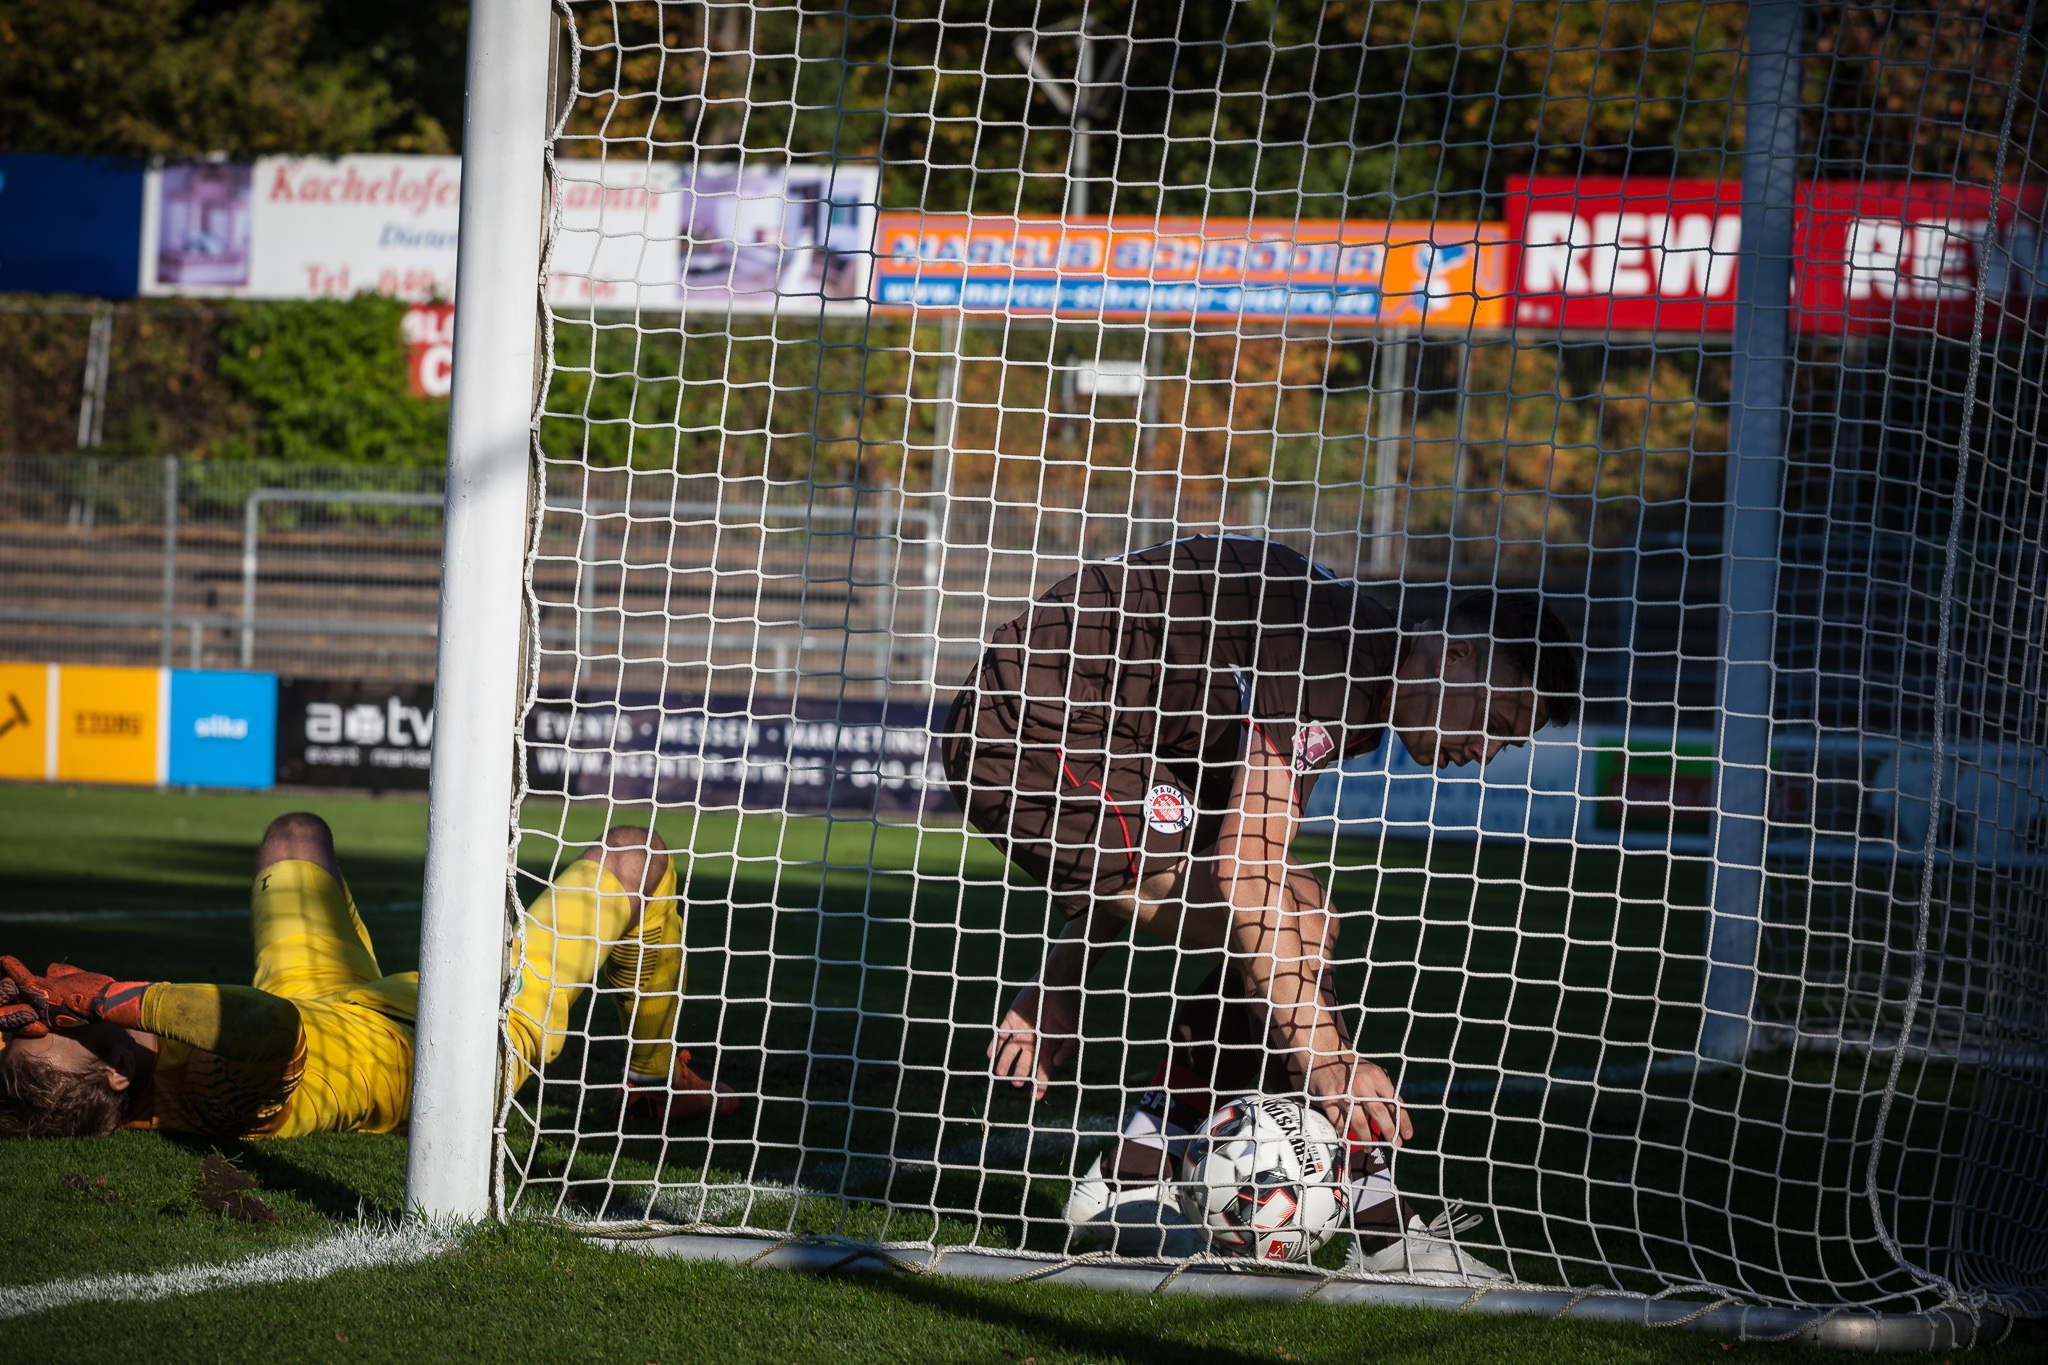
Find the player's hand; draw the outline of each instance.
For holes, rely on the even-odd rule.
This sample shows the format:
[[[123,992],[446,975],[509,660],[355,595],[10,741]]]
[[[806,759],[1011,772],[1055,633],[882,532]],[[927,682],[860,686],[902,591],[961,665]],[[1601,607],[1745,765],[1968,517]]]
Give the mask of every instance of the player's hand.
[[[21,1001],[34,1008],[40,1022],[50,1028],[77,1028],[104,1021],[128,1028],[141,1028],[141,1000],[149,982],[118,982],[113,977],[60,963],[52,965],[39,977],[13,956],[0,956],[0,972],[13,984]]]
[[[0,975],[0,1033],[9,1033],[25,1038],[35,1038],[47,1035],[48,1029],[35,1006],[23,1000],[18,985],[10,978]]]
[[[1309,1090],[1338,1132],[1357,1142],[1382,1143],[1390,1141],[1396,1148],[1414,1136],[1413,1124],[1398,1100],[1398,1091],[1384,1069],[1371,1062],[1349,1058],[1317,1068],[1310,1076]]]
[[[1022,989],[1003,1019],[988,1050],[997,1078],[1009,1077],[1014,1088],[1034,1083],[1034,1099],[1043,1099],[1049,1087],[1053,1070],[1067,1061],[1074,1050],[1079,1015],[1070,998],[1077,993],[1063,991],[1043,992],[1036,985]]]

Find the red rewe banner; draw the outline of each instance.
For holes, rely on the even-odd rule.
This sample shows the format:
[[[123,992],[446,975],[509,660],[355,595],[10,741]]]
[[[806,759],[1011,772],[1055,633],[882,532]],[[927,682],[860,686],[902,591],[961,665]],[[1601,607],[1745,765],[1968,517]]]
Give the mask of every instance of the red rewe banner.
[[[1930,181],[1822,181],[1801,185],[1796,272],[1801,330],[1811,333],[1883,333],[1918,330],[1967,335],[1974,324],[1980,276],[1986,284],[1985,332],[2048,311],[2048,240],[2041,231],[2048,186],[2007,187],[1997,203],[1991,188]]]
[[[1806,334],[1879,333],[1917,330],[1966,335],[1973,323],[1979,275],[1987,282],[1986,330],[2048,312],[2048,234],[2042,227],[2048,187],[2005,190],[1992,230],[1993,190],[1945,181],[1811,181],[1799,187],[1793,246],[1797,327]],[[1739,181],[1595,177],[1522,177],[1511,180],[1506,212],[1511,242],[1512,317],[1517,325],[1578,330],[1702,335],[1732,332],[1741,243]]]
[[[1514,250],[1509,273],[1516,293],[1512,313],[1516,325],[1616,331],[1723,332],[1732,329],[1737,257],[1740,247],[1740,182],[1639,177],[1514,177],[1510,181],[1505,213]]]

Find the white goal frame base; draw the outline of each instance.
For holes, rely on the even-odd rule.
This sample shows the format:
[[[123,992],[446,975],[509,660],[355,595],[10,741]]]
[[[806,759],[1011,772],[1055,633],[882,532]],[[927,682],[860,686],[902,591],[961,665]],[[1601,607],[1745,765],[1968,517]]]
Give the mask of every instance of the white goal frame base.
[[[1885,1314],[1850,1308],[1814,1310],[1748,1305],[1726,1297],[1705,1304],[1601,1288],[1576,1290],[1500,1282],[1502,1287],[1433,1286],[1298,1266],[1257,1268],[1161,1260],[1151,1262],[997,1252],[977,1249],[874,1243],[810,1234],[782,1238],[666,1232],[654,1227],[587,1232],[592,1239],[646,1255],[821,1273],[850,1272],[928,1274],[983,1281],[1078,1284],[1098,1290],[1144,1295],[1164,1294],[1298,1303],[1369,1304],[1503,1315],[1577,1319],[1658,1328],[1681,1327],[1732,1342],[1783,1342],[1866,1353],[1968,1350],[2005,1341],[2022,1319],[1989,1306],[1952,1306],[1918,1314]],[[1713,1292],[1682,1287],[1675,1292]]]

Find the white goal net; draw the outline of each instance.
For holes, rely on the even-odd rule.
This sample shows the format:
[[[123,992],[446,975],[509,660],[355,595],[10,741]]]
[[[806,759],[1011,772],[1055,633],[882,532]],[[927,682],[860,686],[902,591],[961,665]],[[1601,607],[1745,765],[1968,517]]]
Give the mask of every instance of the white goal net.
[[[1575,714],[1483,764],[1418,763],[1411,718],[1318,768],[1292,847],[1338,925],[1322,990],[1361,1058],[1386,1068],[1416,1129],[1373,1179],[1488,1280],[1814,1308],[2048,1310],[2048,558],[2047,17],[2022,0],[1859,9],[1832,3],[905,4],[566,3],[560,12],[516,842],[518,901],[504,1023],[497,1207],[593,1224],[835,1236],[1062,1258],[1104,1243],[1074,1202],[1092,1169],[1199,1100],[1288,1087],[1247,961],[1120,926],[1103,908],[1182,854],[1200,864],[1262,732],[1233,713],[1197,753],[1145,749],[1181,704],[1076,636],[1059,666],[1115,698],[1109,738],[1068,739],[1059,759],[1156,758],[1155,784],[1126,792],[1103,767],[1088,858],[1069,860],[1073,804],[1036,844],[963,816],[940,739],[1003,629],[1077,573],[1170,542],[1261,546],[1260,592],[1306,591],[1318,564],[1406,633],[1380,674],[1446,648],[1442,620],[1475,592],[1536,594],[1578,646]],[[1074,913],[1104,926],[1070,1027],[1045,1014],[1045,1093],[994,1074],[991,1044]],[[1314,1263],[1403,1278],[1381,1258],[1349,1222]],[[1183,1257],[1161,1214],[1158,1237],[1109,1242],[1125,1256]],[[577,861],[611,829],[617,888]],[[1164,784],[1196,812],[1146,806]]]

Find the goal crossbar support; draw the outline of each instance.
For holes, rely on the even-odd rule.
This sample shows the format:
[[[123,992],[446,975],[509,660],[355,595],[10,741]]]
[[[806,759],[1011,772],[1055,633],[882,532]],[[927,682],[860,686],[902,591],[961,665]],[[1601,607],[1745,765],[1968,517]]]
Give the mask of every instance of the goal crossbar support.
[[[1951,1307],[1918,1314],[1887,1314],[1855,1309],[1816,1310],[1742,1304],[1725,1299],[1705,1303],[1621,1292],[1514,1285],[1441,1286],[1326,1276],[1304,1266],[1280,1273],[1223,1267],[1034,1258],[979,1250],[867,1244],[827,1238],[788,1238],[687,1234],[607,1238],[593,1234],[603,1244],[648,1255],[819,1273],[850,1272],[932,1274],[977,1281],[1058,1283],[1114,1292],[1270,1301],[1429,1308],[1444,1311],[1586,1320],[1646,1327],[1681,1327],[1732,1342],[1787,1341],[1809,1346],[1864,1352],[1948,1351],[1995,1343],[2010,1333],[2015,1320],[1993,1308],[1980,1308],[1975,1316]]]
[[[443,557],[436,670],[436,735],[431,773],[420,957],[421,970],[407,1182],[408,1211],[415,1217],[474,1219],[488,1214],[502,986],[514,753],[509,735],[520,695],[521,607],[533,421],[551,13],[547,0],[483,0],[471,9]]]

